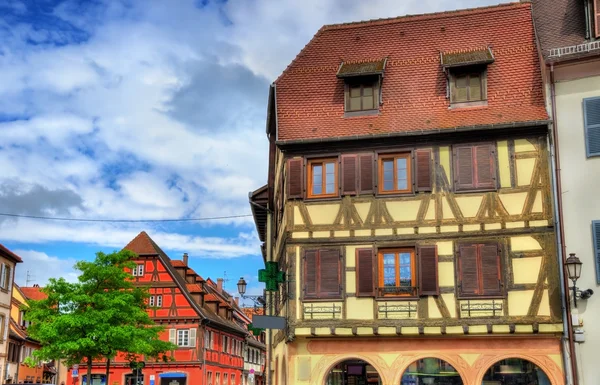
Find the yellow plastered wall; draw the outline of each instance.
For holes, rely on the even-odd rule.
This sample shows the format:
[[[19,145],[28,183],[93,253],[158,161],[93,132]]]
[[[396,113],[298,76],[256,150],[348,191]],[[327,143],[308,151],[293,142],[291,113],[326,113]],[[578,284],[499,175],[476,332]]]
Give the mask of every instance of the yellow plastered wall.
[[[365,221],[369,212],[371,203],[367,202],[358,202],[360,203],[355,203],[354,206],[356,209],[360,217],[363,222]]]
[[[438,262],[438,279],[440,287],[454,287],[455,283],[454,270],[454,262]]]
[[[525,290],[523,291],[510,291],[508,294],[508,312],[509,316],[522,316],[527,315],[533,296],[535,290]]]
[[[466,218],[475,217],[481,205],[482,200],[484,195],[470,195],[468,196],[456,196],[455,198],[463,216]]]
[[[421,204],[421,199],[418,199],[411,201],[389,202],[385,203],[390,214],[395,221],[415,221]]]
[[[525,159],[517,159],[516,162],[517,186],[526,186],[530,185],[532,176],[534,169],[536,159],[532,158]]]
[[[502,203],[504,207],[510,215],[519,215],[522,213],[524,204],[528,193],[526,192],[519,192],[521,193],[516,193],[500,194],[499,196]]]
[[[511,246],[511,250],[514,252],[530,251],[541,250],[542,248],[537,240],[530,236],[521,236],[519,237],[511,237],[510,240]]]
[[[334,221],[338,213],[340,208],[340,204],[325,204],[321,205],[307,205],[307,209],[309,213],[312,223],[317,225],[324,224],[333,224]]]
[[[498,170],[500,177],[500,185],[502,188],[511,187],[510,168],[510,163],[508,147],[508,141],[497,141],[498,161]]]
[[[524,139],[518,139],[514,141],[515,147],[515,151],[516,153],[525,152],[531,152],[536,151],[535,146],[528,141],[530,140]]]
[[[348,319],[363,320],[371,320],[375,319],[373,311],[374,307],[374,302],[373,298],[368,298],[348,297],[346,300],[346,315]]]
[[[440,164],[444,170],[445,173],[448,181],[451,181],[451,176],[450,147],[448,146],[443,146],[439,148],[440,158]]]
[[[531,257],[529,258],[516,258],[512,259],[512,263],[513,279],[515,284],[532,284],[536,283],[538,278],[542,260],[542,257]]]
[[[14,299],[22,304],[26,304],[26,299],[22,296],[20,291],[13,284],[12,289],[12,295]],[[17,322],[19,322],[20,310],[18,306],[14,304],[11,304],[11,308],[10,313],[11,318]]]

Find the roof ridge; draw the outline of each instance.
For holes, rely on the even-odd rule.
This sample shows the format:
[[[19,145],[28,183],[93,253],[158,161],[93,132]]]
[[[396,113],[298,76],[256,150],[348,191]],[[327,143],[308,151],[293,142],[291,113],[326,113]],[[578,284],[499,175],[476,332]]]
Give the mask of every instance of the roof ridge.
[[[530,7],[530,1],[525,0],[517,1],[479,7],[465,8],[427,13],[415,14],[410,14],[399,16],[384,18],[370,19],[357,21],[329,24],[325,25],[320,29],[325,30],[345,29],[348,28],[376,25],[397,23],[418,20],[436,19],[450,17],[463,16],[498,11],[508,8]]]

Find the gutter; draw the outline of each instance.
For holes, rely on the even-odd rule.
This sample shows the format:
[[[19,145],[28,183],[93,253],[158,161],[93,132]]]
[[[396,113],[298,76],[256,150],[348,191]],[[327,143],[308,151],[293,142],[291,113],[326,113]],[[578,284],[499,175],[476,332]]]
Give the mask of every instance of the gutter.
[[[466,132],[496,130],[512,128],[535,127],[546,126],[553,121],[549,120],[537,120],[535,121],[517,122],[497,124],[481,125],[465,126],[452,128],[424,129],[412,131],[383,133],[384,134],[361,135],[341,136],[324,138],[284,140],[278,140],[275,142],[277,146],[282,146],[298,144],[326,143],[330,142],[351,141],[385,138],[403,137],[424,136],[444,134]]]
[[[560,165],[558,136],[557,132],[558,126],[557,122],[556,101],[554,70],[554,65],[550,64],[551,105],[553,121],[552,136],[552,140],[550,144],[551,165],[555,178],[552,178],[553,190],[554,196],[555,226],[557,233],[557,252],[559,267],[559,276],[561,283],[561,301],[563,324],[563,360],[568,384],[579,385],[577,365],[575,355],[575,348],[573,338],[573,329],[571,319],[571,304],[569,286],[566,277],[565,267],[566,255],[567,255],[564,234],[564,229],[562,203],[561,169]],[[566,350],[565,341],[567,339],[568,348]]]

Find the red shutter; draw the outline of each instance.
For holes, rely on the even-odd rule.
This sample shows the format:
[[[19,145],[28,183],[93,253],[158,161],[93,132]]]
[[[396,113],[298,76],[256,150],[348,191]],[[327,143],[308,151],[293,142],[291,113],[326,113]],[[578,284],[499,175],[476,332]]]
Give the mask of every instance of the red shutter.
[[[317,270],[318,252],[315,250],[306,250],[304,256],[304,297],[309,298],[313,298],[317,297]]]
[[[359,194],[365,194],[374,192],[374,161],[373,154],[371,153],[369,154],[362,154],[358,155],[359,163]]]
[[[474,148],[476,156],[475,158],[476,166],[476,188],[495,188],[496,186],[495,153],[494,146],[490,144],[484,144],[486,145],[475,146]]]
[[[420,295],[439,295],[438,274],[438,264],[437,249],[435,245],[432,246],[422,246],[418,248],[419,264],[419,277]]]
[[[366,249],[356,249],[356,294],[360,297],[369,297],[375,295],[375,277],[374,266],[375,266],[373,249],[371,248]]]
[[[481,269],[482,283],[482,295],[498,295],[502,294],[499,250],[498,245],[494,244],[493,245],[485,244],[480,246]]]
[[[480,294],[477,266],[477,245],[461,245],[459,248],[459,267],[460,289],[460,295],[476,295]]]
[[[288,162],[287,180],[288,186],[288,198],[292,199],[297,198],[302,198],[303,194],[303,182],[304,178],[303,173],[303,158],[296,158],[294,159],[289,159]]]
[[[339,297],[341,293],[340,254],[339,250],[331,249],[319,250],[318,279],[318,298],[324,298]]]
[[[475,187],[474,179],[473,160],[473,149],[470,145],[465,147],[456,147],[454,153],[454,158],[455,165],[454,169],[455,177],[455,186],[456,190],[469,190]]]
[[[596,38],[600,38],[600,0],[595,0],[594,3],[594,16],[595,32],[595,36]]]
[[[416,168],[416,190],[422,192],[432,191],[432,183],[431,150],[429,149],[421,149],[415,151]]]
[[[357,155],[342,155],[341,158],[342,192],[342,195],[357,195],[357,176],[358,172],[357,164],[358,160]]]

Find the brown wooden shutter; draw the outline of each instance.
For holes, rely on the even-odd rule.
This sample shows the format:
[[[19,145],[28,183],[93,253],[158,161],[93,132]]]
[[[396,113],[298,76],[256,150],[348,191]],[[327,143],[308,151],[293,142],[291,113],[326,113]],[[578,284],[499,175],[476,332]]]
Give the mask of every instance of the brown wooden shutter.
[[[367,154],[362,154],[358,155],[359,167],[359,187],[358,185],[359,194],[366,194],[374,192],[374,157],[372,153]]]
[[[432,184],[431,149],[421,149],[415,151],[416,174],[415,183],[416,190],[422,192],[432,191]]]
[[[475,188],[473,164],[473,150],[471,146],[466,146],[464,147],[457,147],[454,151],[454,174],[455,190],[469,190]]]
[[[478,295],[480,291],[479,288],[479,283],[477,267],[477,257],[478,251],[476,245],[459,245],[459,266],[460,288],[460,295]]]
[[[419,264],[419,279],[420,295],[439,295],[438,274],[438,265],[437,248],[434,244],[430,246],[422,246],[418,248]]]
[[[476,188],[496,188],[495,150],[493,145],[489,144],[474,146],[475,153],[476,173]]]
[[[351,154],[353,155],[342,155],[341,158],[342,195],[356,195],[357,193],[358,159],[357,155]]]
[[[324,298],[339,297],[341,293],[341,289],[340,254],[339,250],[331,249],[319,250],[318,277],[318,298]]]
[[[375,295],[375,270],[374,272],[375,265],[373,249],[371,248],[364,249],[356,249],[356,295],[359,297],[371,297]]]
[[[315,250],[306,250],[304,256],[304,297],[309,298],[313,298],[317,297],[318,292],[317,287],[317,274],[318,252]]]
[[[288,199],[302,198],[303,194],[303,184],[304,179],[303,170],[303,158],[296,158],[294,159],[289,159],[288,161],[287,184],[288,182]]]
[[[488,244],[480,245],[481,272],[482,282],[482,295],[498,295],[502,294],[499,247],[495,244],[492,245]]]

